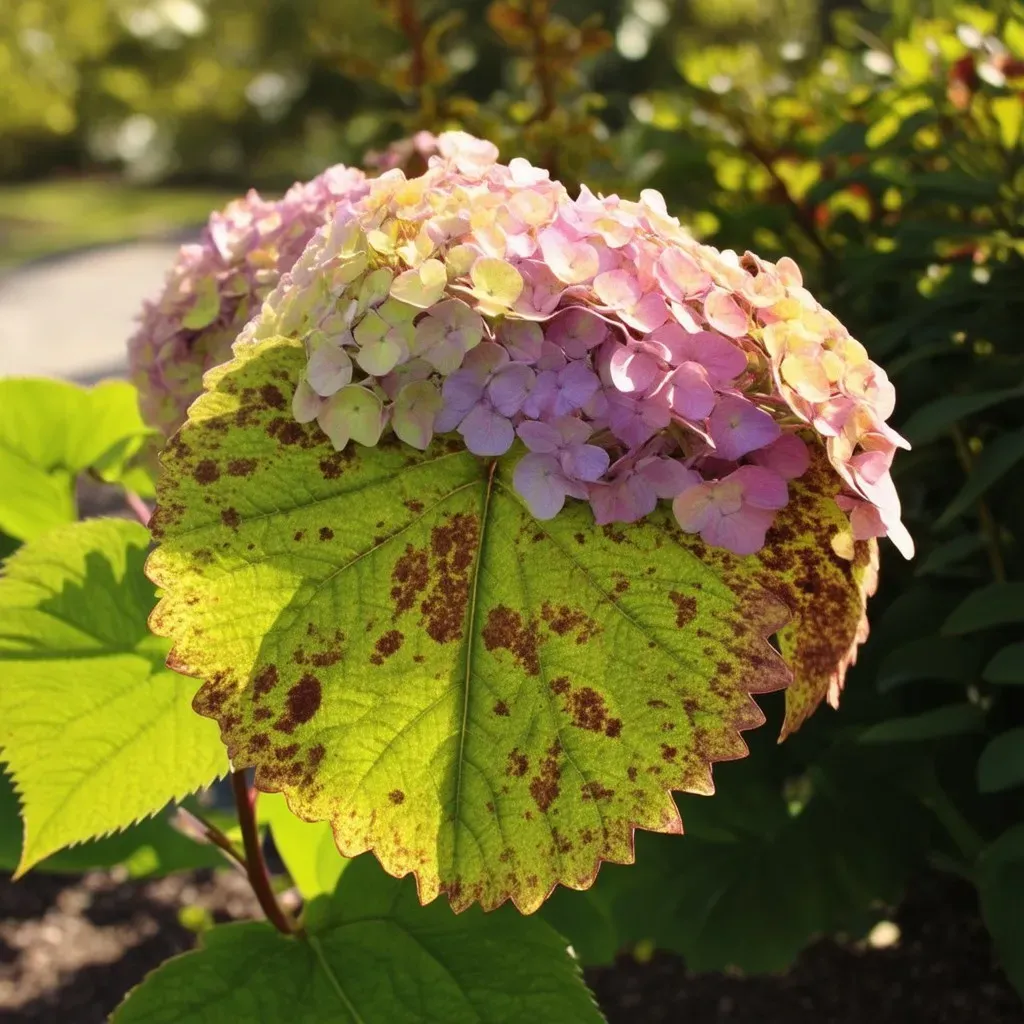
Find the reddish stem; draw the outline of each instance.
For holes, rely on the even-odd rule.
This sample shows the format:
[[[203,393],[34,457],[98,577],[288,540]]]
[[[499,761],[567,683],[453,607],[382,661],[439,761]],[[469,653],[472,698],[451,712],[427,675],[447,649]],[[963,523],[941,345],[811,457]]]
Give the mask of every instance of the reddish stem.
[[[283,934],[293,935],[300,931],[299,927],[293,922],[278,902],[271,885],[269,873],[263,858],[255,812],[256,791],[248,786],[243,772],[231,772],[231,779],[243,842],[246,873],[251,886],[268,920]]]
[[[152,513],[150,509],[140,496],[131,491],[125,491],[125,497],[126,503],[139,520],[143,526],[148,526]]]

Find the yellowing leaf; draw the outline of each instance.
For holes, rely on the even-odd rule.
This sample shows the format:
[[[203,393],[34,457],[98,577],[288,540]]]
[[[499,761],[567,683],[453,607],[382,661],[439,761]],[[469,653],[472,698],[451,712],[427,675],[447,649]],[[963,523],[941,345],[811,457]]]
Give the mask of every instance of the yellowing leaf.
[[[305,361],[301,346],[277,339],[241,351],[234,361],[207,376],[210,391],[192,407],[189,421],[165,452],[149,573],[165,593],[151,625],[175,641],[170,664],[205,679],[195,707],[219,721],[235,767],[255,766],[259,788],[284,792],[292,811],[309,820],[331,820],[340,851],[349,857],[372,848],[389,873],[416,873],[423,901],[445,891],[457,909],[476,901],[492,908],[510,897],[523,911],[535,910],[558,881],[580,889],[592,883],[601,860],[631,862],[635,827],[676,833],[682,827],[670,791],[712,792],[710,763],[745,755],[740,731],[764,721],[750,694],[784,687],[790,675],[765,640],[786,621],[787,610],[754,579],[677,529],[667,509],[630,528],[596,528],[589,508],[577,503],[549,523],[535,522],[510,488],[515,456],[485,461],[442,441],[421,454],[390,438],[371,451],[336,452],[314,424],[304,428],[283,416]]]

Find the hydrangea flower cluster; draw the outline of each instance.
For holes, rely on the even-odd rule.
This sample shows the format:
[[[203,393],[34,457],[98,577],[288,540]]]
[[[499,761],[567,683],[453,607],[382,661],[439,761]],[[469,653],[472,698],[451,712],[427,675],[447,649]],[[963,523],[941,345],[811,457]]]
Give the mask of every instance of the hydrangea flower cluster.
[[[267,201],[254,190],[211,216],[198,243],[183,246],[158,299],[144,305],[137,330],[128,343],[130,375],[139,390],[142,415],[148,424],[168,436],[184,421],[187,408],[202,390],[202,373],[230,358],[232,343],[278,281],[281,273],[291,267],[318,228],[339,205],[347,209],[367,191],[367,178],[362,172],[338,164],[307,183],[297,183],[278,201]]]
[[[809,462],[808,443],[822,443],[844,486],[840,499],[857,540],[888,534],[908,558],[913,549],[888,470],[895,450],[907,443],[884,422],[893,410],[894,388],[865,350],[808,292],[792,259],[771,262],[698,244],[667,211],[661,195],[646,190],[637,203],[583,189],[575,200],[544,171],[519,158],[501,165],[495,146],[462,133],[444,133],[424,175],[409,179],[397,168],[368,183],[363,197],[345,203],[315,237],[239,338],[240,344],[280,334],[304,340],[309,360],[292,408],[301,423],[316,420],[338,450],[351,442],[374,446],[386,429],[421,450],[438,434],[456,430],[470,452],[483,457],[501,457],[519,441],[524,451],[514,468],[513,485],[537,518],[553,518],[569,498],[589,501],[598,524],[636,521],[669,499],[681,529],[739,554],[754,553]]]

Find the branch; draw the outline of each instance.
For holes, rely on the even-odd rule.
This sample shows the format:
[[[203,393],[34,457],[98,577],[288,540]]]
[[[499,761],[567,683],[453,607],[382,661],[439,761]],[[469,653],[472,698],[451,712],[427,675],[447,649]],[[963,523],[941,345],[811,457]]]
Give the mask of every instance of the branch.
[[[544,32],[549,19],[550,0],[528,0],[525,11],[526,18],[533,40],[534,71],[541,94],[541,106],[530,121],[546,121],[555,111],[557,104],[557,97],[555,83],[548,60],[547,43]]]
[[[761,164],[769,173],[791,211],[797,225],[819,252],[825,262],[830,265],[834,259],[834,255],[819,233],[812,216],[808,210],[794,199],[783,179],[779,175],[770,156],[759,143],[747,133],[742,147]]]
[[[271,886],[270,877],[263,857],[255,814],[256,791],[249,789],[243,772],[231,772],[231,780],[244,846],[246,872],[251,886],[268,920],[283,934],[292,935],[300,933],[301,929],[279,904]]]
[[[397,18],[399,27],[409,44],[411,61],[410,72],[410,81],[414,91],[418,108],[422,114],[425,106],[425,93],[427,78],[427,63],[424,49],[425,37],[424,26],[417,13],[416,0],[397,0]]]

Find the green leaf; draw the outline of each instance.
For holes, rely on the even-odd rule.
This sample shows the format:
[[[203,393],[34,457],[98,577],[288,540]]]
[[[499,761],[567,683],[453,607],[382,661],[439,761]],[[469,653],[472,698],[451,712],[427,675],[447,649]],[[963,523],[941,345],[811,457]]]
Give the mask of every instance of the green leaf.
[[[984,793],[991,793],[1024,784],[1024,727],[1018,727],[1002,733],[991,740],[984,749],[978,763],[977,775],[979,790]]]
[[[1024,859],[995,859],[988,861],[983,856],[977,875],[977,880],[982,916],[991,934],[998,957],[1005,972],[1019,994],[1024,998],[1024,915],[1020,912],[1024,903]]]
[[[276,339],[242,349],[236,359],[206,376],[209,390],[190,410],[190,420],[166,449],[148,573],[164,591],[152,625],[175,641],[169,664],[206,679],[195,707],[219,721],[235,767],[255,766],[258,787],[284,793],[292,810],[307,820],[331,819],[340,850],[349,857],[372,848],[390,874],[416,873],[424,902],[444,891],[458,908],[477,900],[491,908],[511,897],[522,910],[536,910],[556,882],[586,888],[602,860],[632,861],[634,827],[675,832],[682,827],[669,791],[711,792],[710,762],[744,756],[740,731],[764,721],[750,694],[785,686],[789,674],[764,639],[785,623],[785,607],[753,580],[763,570],[680,533],[666,510],[631,528],[597,528],[582,502],[547,524],[534,521],[510,487],[511,459],[487,462],[442,441],[423,454],[390,439],[376,449],[335,452],[317,428],[294,423],[286,411],[305,359],[301,345]]]
[[[342,873],[351,861],[341,856],[336,846],[330,825],[325,822],[307,822],[300,819],[290,811],[282,795],[268,793],[260,796],[257,806],[260,820],[269,825],[275,845],[293,881],[304,899],[308,901],[320,895],[333,892]]]
[[[91,468],[107,481],[117,481],[150,432],[140,419],[135,388],[125,382],[106,382],[88,390],[60,381],[36,379],[0,379],[0,530],[26,541],[75,518],[74,483],[78,474]]]
[[[8,560],[0,584],[0,755],[8,764],[23,805],[25,836],[19,874],[62,847],[121,829],[214,780],[228,768],[215,728],[190,709],[195,687],[163,667],[168,644],[148,633],[147,618],[154,604],[154,590],[141,572],[150,537],[142,526],[122,520],[93,520],[53,530],[44,540],[27,544]]]
[[[1000,435],[982,450],[961,490],[935,522],[934,527],[937,531],[942,529],[973,506],[982,495],[1024,458],[1024,429]]]
[[[1024,821],[1010,827],[988,845],[981,853],[978,863],[979,867],[986,870],[994,866],[1015,861],[1024,861]]]
[[[947,396],[934,400],[915,412],[904,425],[901,432],[915,445],[923,445],[936,439],[958,421],[1009,400],[1024,396],[1024,387],[1019,386],[993,391]]]
[[[856,934],[866,932],[877,919],[872,907],[897,900],[910,867],[916,863],[927,832],[925,822],[908,809],[888,773],[867,766],[878,754],[833,755],[799,779],[775,779],[770,751],[760,751],[769,756],[722,767],[714,800],[684,796],[680,806],[687,825],[687,841],[675,844],[659,836],[638,836],[644,871],[614,869],[596,883],[594,896],[608,899],[609,915],[622,938],[629,942],[646,941],[681,954],[692,972],[737,968],[745,972],[784,971],[814,936],[841,930]],[[564,932],[576,949],[579,936],[567,926]],[[892,844],[889,829],[899,830],[902,843]],[[603,891],[607,881],[618,885],[609,895]],[[802,790],[798,802],[791,791]]]
[[[611,964],[624,943],[609,895],[614,889],[605,883],[606,877],[619,877],[626,869],[619,868],[620,875],[612,876],[610,870],[606,868],[597,884],[588,890],[578,891],[562,888],[555,889],[539,913],[558,933],[571,939],[571,950],[583,967]],[[645,861],[645,871],[650,867]]]
[[[898,132],[902,123],[902,119],[898,113],[889,112],[871,124],[865,135],[865,143],[871,149],[877,149],[893,139]]]
[[[981,551],[984,546],[984,539],[979,534],[966,534],[954,538],[934,548],[914,571],[916,576],[936,574],[946,571]]]
[[[896,39],[893,45],[894,55],[899,68],[902,72],[901,79],[905,85],[916,85],[927,81],[932,75],[932,58],[925,46],[921,43],[906,39]]]
[[[1024,621],[1024,582],[1004,582],[991,584],[972,592],[951,613],[942,627],[942,632],[947,635],[958,635],[990,628],[1012,622]]]
[[[928,636],[903,645],[887,654],[878,672],[877,683],[879,691],[885,692],[910,682],[925,680],[958,683],[966,685],[974,679],[979,666],[979,653],[976,647],[957,638]]]
[[[122,865],[132,878],[160,876],[178,871],[222,867],[225,863],[225,857],[213,846],[194,842],[172,826],[165,816],[160,815],[131,826],[121,832],[59,851],[40,862],[33,870],[38,873],[73,874]],[[22,847],[22,827],[18,798],[6,774],[0,770],[0,871],[13,872],[19,863]]]
[[[1000,138],[1003,147],[1008,150],[1016,149],[1020,140],[1022,123],[1024,123],[1024,107],[1019,96],[1016,95],[993,97],[990,104],[991,111],[999,126]]]
[[[982,678],[987,682],[999,685],[1024,685],[1024,643],[1016,643],[1007,646],[998,651],[989,662],[983,671]]]
[[[427,1020],[451,1024],[532,1024],[549,1021],[563,1024],[598,1024],[602,1020],[562,939],[542,919],[521,917],[508,908],[489,915],[476,908],[456,917],[444,903],[421,908],[410,880],[399,881],[386,877],[371,859],[364,857],[347,868],[332,899],[324,896],[308,908],[305,936],[287,938],[263,923],[230,924],[205,933],[199,949],[170,960],[134,989],[112,1017],[112,1024],[210,1024],[259,1020],[263,1024],[418,1024]]]
[[[919,742],[979,731],[984,723],[984,713],[977,705],[966,703],[945,705],[916,715],[893,719],[871,726],[860,734],[860,742],[870,744]]]

